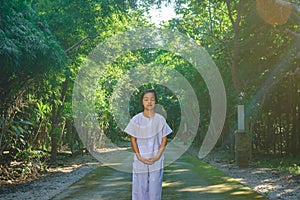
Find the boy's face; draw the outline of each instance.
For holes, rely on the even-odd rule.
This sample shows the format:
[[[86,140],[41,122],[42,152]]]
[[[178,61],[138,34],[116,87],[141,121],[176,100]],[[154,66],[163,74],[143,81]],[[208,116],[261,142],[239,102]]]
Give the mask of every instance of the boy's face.
[[[154,93],[150,92],[145,94],[144,93],[143,99],[143,103],[144,109],[149,110],[150,110],[154,109],[155,105],[155,97]]]

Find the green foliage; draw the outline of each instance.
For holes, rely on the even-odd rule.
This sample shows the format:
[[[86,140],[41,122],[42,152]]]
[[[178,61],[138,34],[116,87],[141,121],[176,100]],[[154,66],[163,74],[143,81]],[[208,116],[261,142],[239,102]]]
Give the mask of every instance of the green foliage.
[[[1,5],[0,28],[0,34],[2,42],[0,50],[0,64],[2,73],[5,72],[11,72],[25,74],[31,74],[35,72],[43,72],[51,67],[59,68],[63,65],[64,53],[60,47],[49,29],[46,22],[42,20],[34,10],[22,1],[11,0],[13,1],[2,1]]]
[[[64,52],[51,32],[46,22],[40,18],[36,11],[22,1],[1,1],[0,24],[0,34],[2,42],[0,48],[0,85],[2,86],[0,92],[0,100],[1,110],[0,115],[3,120],[1,126],[0,155],[4,149],[8,148],[17,149],[21,149],[26,147],[29,135],[33,133],[22,126],[23,119],[28,119],[23,109],[31,102],[25,96],[31,92],[36,92],[35,87],[46,72],[55,71],[63,67],[65,56]],[[12,156],[16,153],[12,151]],[[19,135],[17,138],[15,134]]]
[[[144,19],[140,17],[138,12],[130,12],[132,5],[134,8],[134,1],[128,1],[130,2],[116,0],[108,1],[99,0],[93,1],[79,0],[73,1],[57,0],[55,1],[51,1],[45,6],[41,6],[38,8],[41,16],[46,19],[55,35],[60,43],[70,56],[70,57],[77,56],[81,54],[85,56],[97,45],[105,38],[109,37],[121,31],[123,31],[129,28],[131,23],[142,22]],[[78,46],[71,48],[71,47],[78,42]],[[79,42],[81,41],[87,41],[85,42]]]
[[[82,148],[82,144],[73,125],[72,118],[72,90],[76,76],[85,58],[93,48],[115,34],[141,26],[151,26],[142,15],[152,5],[158,6],[171,1],[151,0],[140,2],[133,0],[124,1],[118,0],[43,0],[9,1],[1,0],[0,25],[0,85],[5,87],[0,87],[0,129],[0,156],[3,150],[10,150],[11,154],[20,158],[31,157],[35,149],[42,148],[50,151],[50,131],[58,137],[58,146],[67,145],[73,150]],[[233,83],[236,78],[240,90],[245,91],[245,105],[252,111],[257,110],[257,115],[252,122],[251,132],[256,150],[268,153],[288,154],[293,153],[299,154],[299,137],[299,80],[297,75],[293,73],[298,66],[298,59],[294,56],[297,46],[291,47],[291,39],[286,33],[286,29],[296,31],[299,27],[299,13],[293,13],[287,23],[281,26],[267,24],[257,13],[255,1],[220,1],[212,0],[196,1],[175,0],[175,8],[180,17],[164,24],[166,28],[178,30],[206,49],[219,68],[226,88],[228,112],[223,134],[220,140],[222,146],[230,146],[229,138],[236,126],[236,118],[237,88]],[[132,86],[124,74],[139,67],[138,75],[143,75],[147,66],[164,66],[160,72],[149,70],[149,74],[166,81],[171,78],[167,70],[176,70],[184,76],[192,86],[197,96],[201,113],[201,124],[196,140],[196,144],[201,144],[210,121],[210,102],[208,90],[200,74],[183,58],[168,52],[157,49],[142,49],[124,54],[108,67],[99,80],[94,98],[100,126],[113,142],[118,143],[127,136],[120,128],[114,118],[111,103],[112,98],[122,98],[122,93],[132,91]],[[168,121],[176,133],[181,119],[179,100],[167,87],[153,83],[144,83],[131,94],[129,109],[131,116],[141,111],[139,104],[140,92],[146,88],[154,88],[159,95],[159,102],[165,109]],[[69,83],[63,100],[62,96],[65,79]],[[123,83],[123,91],[115,91],[115,87]],[[83,96],[90,89],[82,87]],[[268,95],[258,96],[259,91],[263,91]],[[276,67],[284,69],[276,73]],[[61,116],[55,115],[61,108]],[[91,126],[90,122],[85,122],[84,126]],[[55,121],[57,126],[52,127]],[[289,79],[293,74],[293,80]],[[88,105],[90,109],[95,109]]]
[[[14,157],[21,153],[24,149],[28,148],[28,142],[27,144],[28,137],[30,133],[29,130],[31,126],[32,128],[32,124],[31,122],[22,120],[18,121],[9,121],[5,118],[0,118],[1,120],[1,127],[5,128],[6,126],[6,134],[1,133],[1,146],[0,151],[9,150],[10,152],[10,156]]]
[[[299,175],[300,173],[300,166],[299,157],[292,157],[288,156],[282,157],[266,155],[257,155],[253,158],[255,158],[255,166],[260,167],[266,167],[280,170],[281,171]]]

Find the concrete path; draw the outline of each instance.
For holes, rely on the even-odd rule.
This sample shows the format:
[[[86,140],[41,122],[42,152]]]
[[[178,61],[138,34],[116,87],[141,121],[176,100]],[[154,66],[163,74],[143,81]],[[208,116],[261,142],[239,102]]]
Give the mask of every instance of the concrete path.
[[[165,168],[162,200],[189,200],[193,199],[218,200],[244,200],[259,199],[263,200],[267,198],[242,185],[233,179],[227,176],[222,172],[205,163],[197,158],[187,153],[185,153],[176,161]],[[78,182],[74,184],[62,193],[53,198],[55,200],[66,199],[109,200],[131,200],[131,174],[129,173],[122,172],[103,166],[101,166],[88,174]]]

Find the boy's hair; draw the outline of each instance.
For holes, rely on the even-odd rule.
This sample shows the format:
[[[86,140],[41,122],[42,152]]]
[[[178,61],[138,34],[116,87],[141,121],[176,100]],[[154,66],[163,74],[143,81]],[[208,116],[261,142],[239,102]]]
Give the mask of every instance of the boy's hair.
[[[144,90],[142,93],[140,100],[140,105],[141,103],[142,108],[144,108],[143,103],[143,99],[145,94],[149,93],[153,93],[155,98],[155,104],[159,103],[158,102],[158,100],[157,96],[156,91],[152,89],[147,89],[149,90]]]

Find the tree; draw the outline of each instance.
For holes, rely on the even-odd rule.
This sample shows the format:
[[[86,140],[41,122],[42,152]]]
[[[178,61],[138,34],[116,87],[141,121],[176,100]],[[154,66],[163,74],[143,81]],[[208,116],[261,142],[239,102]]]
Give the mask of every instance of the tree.
[[[22,112],[22,108],[27,105],[24,95],[30,91],[35,82],[39,82],[41,77],[49,70],[56,70],[60,68],[64,65],[64,52],[49,29],[47,23],[41,19],[33,9],[22,1],[12,0],[14,1],[1,1],[0,33],[1,39],[0,57],[1,75],[0,79],[1,89],[0,93],[1,117],[0,153],[0,156],[5,148],[9,147],[14,134],[20,135],[23,131],[20,131],[21,127],[17,125],[23,119],[17,116]]]
[[[118,32],[124,31],[139,23],[144,23],[144,19],[139,17],[139,12],[130,12],[128,11],[133,4],[129,2],[117,1],[93,1],[77,0],[70,3],[60,0],[56,1],[52,1],[45,5],[37,5],[42,17],[49,23],[51,29],[58,39],[68,55],[69,64],[68,68],[61,72],[59,77],[63,77],[65,72],[70,74],[65,78],[60,79],[61,85],[54,84],[52,90],[52,120],[51,133],[52,149],[52,161],[55,162],[56,158],[59,136],[62,128],[61,124],[65,121],[70,121],[70,114],[67,119],[62,116],[66,101],[70,104],[71,98],[71,94],[70,94],[76,74],[79,69],[84,57],[100,42]]]

